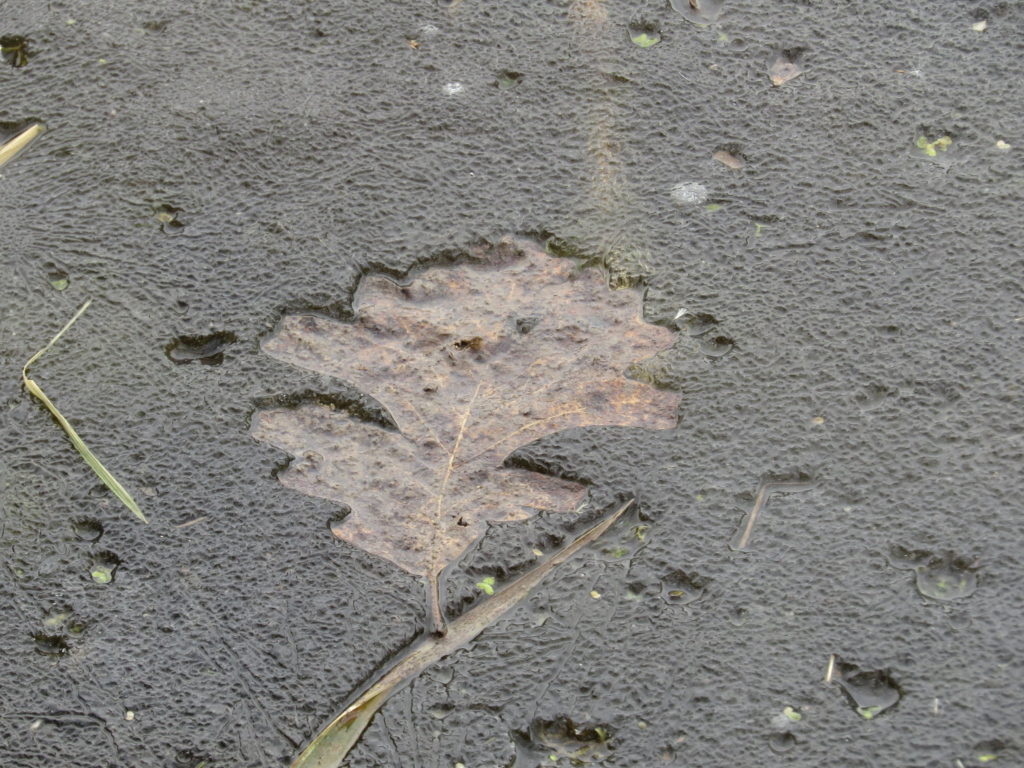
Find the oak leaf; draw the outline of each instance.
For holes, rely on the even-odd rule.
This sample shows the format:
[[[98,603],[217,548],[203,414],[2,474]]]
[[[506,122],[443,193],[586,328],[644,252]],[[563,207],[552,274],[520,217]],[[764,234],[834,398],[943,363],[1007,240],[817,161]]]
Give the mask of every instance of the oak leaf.
[[[385,406],[398,430],[317,404],[259,410],[253,417],[251,435],[280,448],[297,458],[277,477],[287,487],[349,506],[352,512],[333,530],[337,537],[427,579],[434,629],[445,625],[438,606],[437,579],[441,571],[483,533],[488,521],[524,520],[538,510],[569,511],[578,506],[584,487],[574,482],[503,465],[515,448],[562,429],[600,425],[618,425],[662,429],[675,427],[678,394],[623,375],[631,366],[672,345],[674,332],[642,321],[642,296],[637,289],[609,290],[604,273],[524,245],[504,244],[489,251],[478,263],[431,267],[400,282],[382,275],[364,276],[355,295],[353,323],[307,314],[288,315],[261,349],[279,360],[341,379]]]

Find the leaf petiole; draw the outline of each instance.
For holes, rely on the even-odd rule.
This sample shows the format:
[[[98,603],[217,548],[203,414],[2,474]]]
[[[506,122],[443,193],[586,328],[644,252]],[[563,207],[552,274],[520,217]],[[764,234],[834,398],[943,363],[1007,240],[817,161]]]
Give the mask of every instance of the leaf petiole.
[[[632,498],[546,560],[494,592],[491,596],[449,624],[447,633],[442,636],[427,635],[394,663],[385,669],[333,720],[313,739],[292,763],[291,768],[337,768],[357,742],[374,715],[392,695],[409,683],[428,667],[470,642],[529,595],[552,570],[605,533],[636,501]]]

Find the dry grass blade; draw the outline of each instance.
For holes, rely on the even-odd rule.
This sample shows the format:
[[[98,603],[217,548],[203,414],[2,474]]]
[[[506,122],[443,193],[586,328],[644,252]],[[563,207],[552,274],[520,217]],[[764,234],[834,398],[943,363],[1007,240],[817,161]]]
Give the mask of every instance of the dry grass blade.
[[[545,561],[517,578],[450,624],[444,636],[428,636],[388,668],[308,744],[292,764],[291,768],[338,768],[356,743],[374,715],[392,695],[414,679],[428,667],[468,643],[526,597],[552,570],[605,533],[635,502],[631,499]]]
[[[100,479],[128,509],[144,522],[148,522],[138,505],[130,494],[105,467],[92,452],[67,420],[33,379],[28,377],[28,369],[34,363],[60,339],[85,311],[91,303],[91,299],[83,305],[60,331],[51,339],[49,343],[33,355],[24,365],[22,371],[23,384],[30,393],[43,403],[58,422],[84,460]]]
[[[36,123],[13,138],[0,146],[0,168],[11,160],[22,151],[36,138],[46,129],[41,123]]]

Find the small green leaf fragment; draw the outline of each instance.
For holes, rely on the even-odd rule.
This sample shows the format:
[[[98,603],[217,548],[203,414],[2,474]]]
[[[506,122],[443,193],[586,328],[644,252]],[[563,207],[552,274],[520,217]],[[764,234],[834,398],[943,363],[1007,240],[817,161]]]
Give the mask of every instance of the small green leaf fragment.
[[[637,46],[645,49],[651,47],[661,41],[660,36],[655,33],[650,35],[646,32],[641,32],[636,34],[631,34],[631,41]]]
[[[799,722],[802,718],[802,714],[790,706],[784,708],[783,712],[788,719],[794,722]]]
[[[987,763],[995,760],[998,758],[998,754],[988,753],[977,755],[978,761],[982,763]]]
[[[618,558],[624,557],[629,554],[630,551],[626,548],[622,547],[614,548],[611,553],[613,557]]]
[[[640,541],[644,541],[646,534],[650,527],[651,526],[645,525],[637,525],[633,530],[634,536]]]
[[[69,285],[69,279],[65,278],[59,278],[50,281],[51,286],[58,291],[64,291]]]
[[[110,583],[113,578],[112,570],[108,567],[104,566],[95,566],[92,570],[90,574],[94,582],[101,585]]]
[[[495,578],[492,576],[487,576],[479,582],[477,582],[475,586],[489,596],[494,594],[494,590]]]
[[[606,729],[600,726],[594,727],[594,733],[598,736],[599,742],[603,743],[608,740],[608,734]]]
[[[924,152],[928,157],[936,157],[939,150],[944,152],[952,145],[953,139],[947,135],[933,141],[929,142],[925,136],[919,137],[916,142],[916,146]]]
[[[708,212],[715,212],[721,209],[723,205],[715,203],[712,203],[705,206],[705,210]]]
[[[881,712],[882,708],[883,707],[876,705],[865,707],[860,707],[856,710],[863,718],[868,720],[872,719]]]

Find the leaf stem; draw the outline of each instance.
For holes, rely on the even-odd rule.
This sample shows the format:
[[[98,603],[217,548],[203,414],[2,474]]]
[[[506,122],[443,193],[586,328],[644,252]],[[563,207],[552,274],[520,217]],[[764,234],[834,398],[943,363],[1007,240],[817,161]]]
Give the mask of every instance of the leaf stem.
[[[546,560],[515,579],[451,623],[445,636],[426,636],[373,679],[354,700],[312,740],[293,762],[291,768],[337,768],[357,742],[374,715],[393,694],[400,690],[428,667],[471,641],[529,595],[553,569],[604,534],[636,501],[632,498]]]
[[[440,578],[438,573],[430,573],[426,579],[428,614],[428,632],[436,636],[443,636],[448,630],[447,624],[441,611]]]

